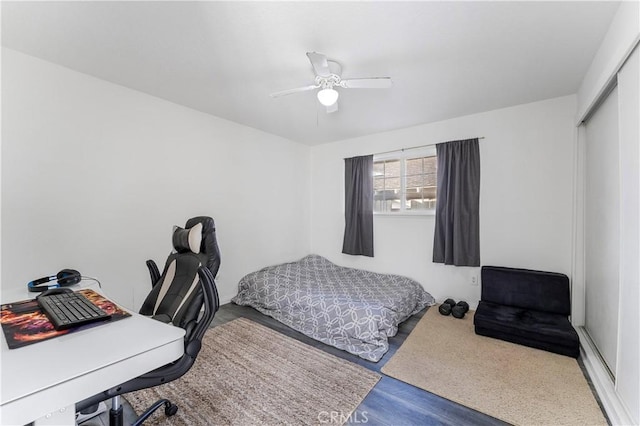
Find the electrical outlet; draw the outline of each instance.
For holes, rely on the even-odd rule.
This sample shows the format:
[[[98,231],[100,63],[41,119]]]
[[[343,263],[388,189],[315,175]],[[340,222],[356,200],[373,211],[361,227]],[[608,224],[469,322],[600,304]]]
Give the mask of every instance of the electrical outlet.
[[[475,275],[474,274],[471,278],[471,285],[474,286],[478,286],[478,277]]]

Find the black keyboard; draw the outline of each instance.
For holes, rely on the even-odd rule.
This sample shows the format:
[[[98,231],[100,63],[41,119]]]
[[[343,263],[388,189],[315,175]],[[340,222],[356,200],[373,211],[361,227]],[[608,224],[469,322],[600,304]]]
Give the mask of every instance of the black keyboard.
[[[38,305],[50,320],[56,330],[62,330],[90,323],[109,319],[112,316],[93,304],[84,295],[73,292],[42,296],[37,298]]]

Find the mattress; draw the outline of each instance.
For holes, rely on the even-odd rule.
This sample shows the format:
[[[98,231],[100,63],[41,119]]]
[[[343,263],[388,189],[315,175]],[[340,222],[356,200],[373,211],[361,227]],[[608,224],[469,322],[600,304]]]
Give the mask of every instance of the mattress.
[[[239,281],[238,294],[232,300],[235,304],[250,306],[300,332],[324,343],[349,352],[369,361],[377,362],[389,350],[388,338],[397,334],[398,325],[410,316],[435,303],[434,299],[417,281],[398,275],[384,274],[339,266],[318,255],[309,255],[298,261],[267,267],[247,275]]]

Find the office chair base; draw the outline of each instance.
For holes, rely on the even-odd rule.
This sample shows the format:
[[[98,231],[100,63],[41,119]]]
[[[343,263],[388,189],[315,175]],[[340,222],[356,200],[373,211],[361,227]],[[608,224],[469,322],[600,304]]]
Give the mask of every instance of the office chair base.
[[[165,407],[165,415],[169,417],[176,414],[178,410],[178,406],[174,404],[170,401],[166,399],[161,399],[156,402],[143,413],[139,416],[135,423],[131,426],[139,426],[151,415],[159,408],[164,405]]]
[[[107,407],[104,402],[100,402],[100,403],[85,410],[76,413],[76,424],[80,424],[97,416],[107,411]]]

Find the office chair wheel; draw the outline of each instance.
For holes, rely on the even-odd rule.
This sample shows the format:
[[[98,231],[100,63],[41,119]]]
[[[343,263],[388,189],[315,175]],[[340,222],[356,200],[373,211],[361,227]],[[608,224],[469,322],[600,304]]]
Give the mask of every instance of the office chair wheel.
[[[137,420],[131,426],[141,426],[147,418],[151,416],[155,411],[164,405],[165,409],[165,416],[172,416],[176,414],[178,410],[178,406],[172,403],[166,399],[162,399],[157,401],[143,413],[139,416]]]
[[[165,404],[165,413],[168,417],[172,416],[176,414],[178,410],[178,406],[174,404],[169,401],[166,401]]]

